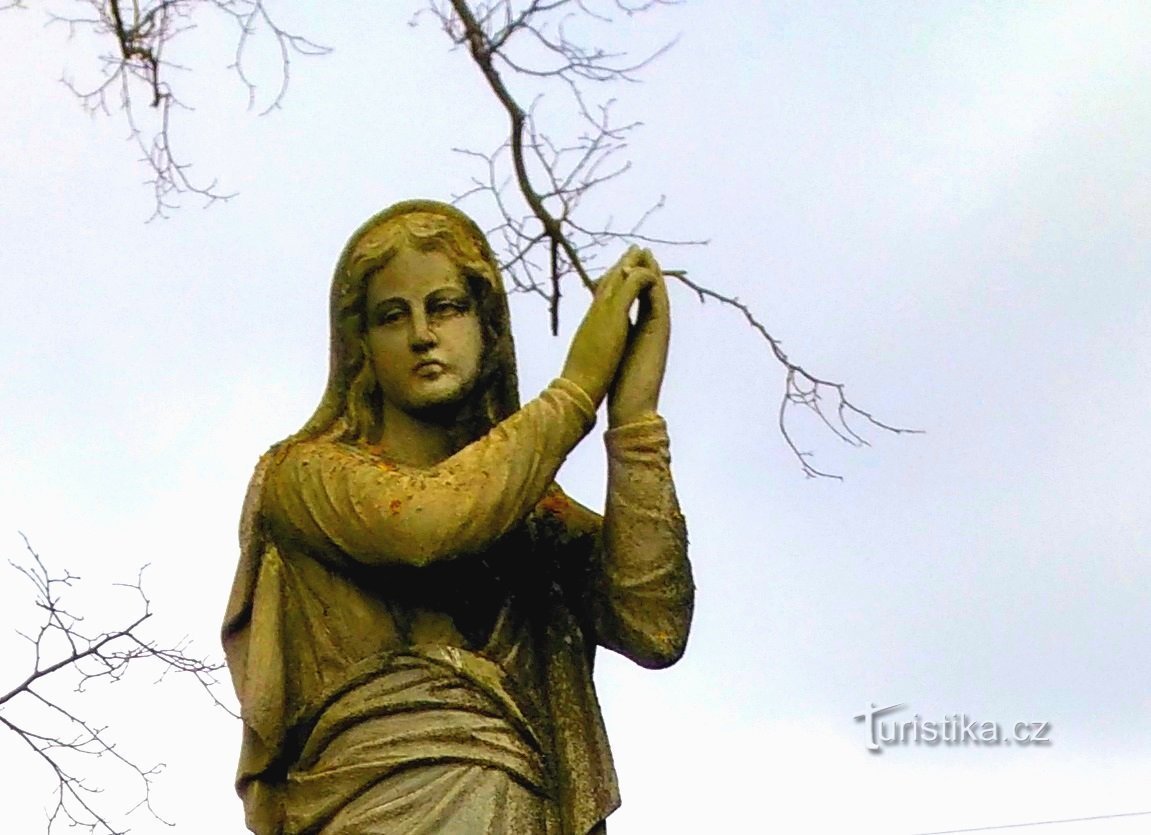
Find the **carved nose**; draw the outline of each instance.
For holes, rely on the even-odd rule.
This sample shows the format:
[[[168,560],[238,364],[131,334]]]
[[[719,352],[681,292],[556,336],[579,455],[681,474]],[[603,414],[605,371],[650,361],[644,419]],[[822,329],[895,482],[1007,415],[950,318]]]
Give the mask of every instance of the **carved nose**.
[[[413,317],[412,322],[410,336],[410,341],[411,347],[415,350],[425,350],[436,345],[436,336],[427,319],[423,317]]]

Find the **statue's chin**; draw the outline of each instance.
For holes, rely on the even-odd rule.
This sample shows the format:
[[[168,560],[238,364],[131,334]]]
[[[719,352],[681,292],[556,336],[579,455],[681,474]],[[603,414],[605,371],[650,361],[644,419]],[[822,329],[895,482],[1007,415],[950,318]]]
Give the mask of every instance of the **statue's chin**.
[[[412,397],[404,404],[399,407],[411,416],[425,422],[446,426],[453,425],[465,419],[471,403],[471,387],[465,389],[452,381],[451,386],[433,387]]]

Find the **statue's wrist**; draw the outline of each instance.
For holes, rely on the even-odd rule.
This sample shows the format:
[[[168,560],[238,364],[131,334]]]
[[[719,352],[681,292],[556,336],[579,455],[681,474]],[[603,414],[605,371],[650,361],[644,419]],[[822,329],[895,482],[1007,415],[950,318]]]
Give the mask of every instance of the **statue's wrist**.
[[[579,384],[564,376],[560,376],[552,381],[549,385],[550,389],[562,391],[576,404],[589,426],[594,423],[597,409],[596,404],[589,394]]]
[[[618,408],[608,408],[608,428],[617,428],[639,423],[645,423],[659,418],[655,404]]]

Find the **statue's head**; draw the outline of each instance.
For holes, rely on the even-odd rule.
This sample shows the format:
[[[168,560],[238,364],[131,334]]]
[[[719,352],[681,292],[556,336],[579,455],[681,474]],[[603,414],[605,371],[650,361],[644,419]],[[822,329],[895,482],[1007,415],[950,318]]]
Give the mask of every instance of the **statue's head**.
[[[518,408],[514,354],[506,299],[497,264],[481,231],[468,217],[450,205],[428,201],[404,201],[376,215],[357,230],[343,250],[333,280],[331,300],[332,352],[329,382],[318,411],[296,437],[333,436],[352,441],[372,441],[379,437],[386,406],[419,415],[464,420],[467,434],[476,437]]]

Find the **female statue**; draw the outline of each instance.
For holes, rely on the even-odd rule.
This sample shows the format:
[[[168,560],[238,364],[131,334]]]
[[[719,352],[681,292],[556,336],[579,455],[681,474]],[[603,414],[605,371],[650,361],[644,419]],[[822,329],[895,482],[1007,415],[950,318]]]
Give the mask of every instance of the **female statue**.
[[[240,563],[222,631],[226,654],[242,709],[244,735],[237,781],[249,829],[260,835],[409,833],[575,835],[604,832],[604,820],[620,801],[591,673],[595,646],[606,646],[649,668],[674,664],[686,644],[693,593],[683,522],[670,478],[666,426],[655,410],[667,350],[668,310],[662,275],[650,253],[633,248],[602,278],[559,378],[520,408],[507,304],[496,262],[479,228],[456,208],[427,201],[409,201],[377,214],[353,235],[338,262],[331,291],[331,376],[318,409],[301,430],[268,450],[256,468],[242,514]],[[567,454],[590,429],[603,399],[608,399],[608,486],[604,518],[569,499],[552,480]]]

